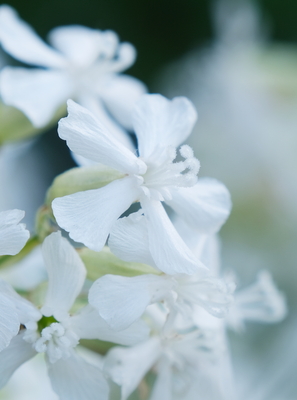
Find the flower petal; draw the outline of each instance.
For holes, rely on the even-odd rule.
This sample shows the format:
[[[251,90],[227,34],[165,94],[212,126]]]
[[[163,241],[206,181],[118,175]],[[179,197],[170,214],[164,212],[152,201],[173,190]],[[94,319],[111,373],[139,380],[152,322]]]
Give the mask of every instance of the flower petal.
[[[89,248],[96,251],[100,251],[105,243],[112,226],[117,219],[138,197],[138,190],[130,177],[116,180],[105,186],[103,188],[81,192],[55,199],[52,204],[54,214],[59,225],[68,232],[73,240],[84,243]]]
[[[44,241],[42,247],[43,256],[48,274],[48,286],[45,303],[41,310],[45,316],[53,316],[59,320],[63,319],[67,314],[81,290],[85,280],[86,274],[86,270],[84,264],[75,250],[67,240],[61,236],[61,232],[56,232],[47,237]]]
[[[1,93],[2,97],[5,103],[13,106],[23,111],[35,127],[41,127],[49,123],[57,109],[66,101],[73,91],[70,81],[65,73],[60,71],[54,70],[30,69],[14,67],[5,67],[0,75]]]
[[[156,302],[164,298],[170,290],[172,286],[171,281],[165,277],[148,274],[134,277],[125,277],[113,275],[106,275],[94,282],[89,292],[89,302],[99,313],[102,318],[115,330],[123,330],[140,318],[149,304]]]
[[[93,64],[99,56],[103,57],[107,55],[115,53],[118,44],[118,40],[117,36],[114,32],[110,31],[101,32],[100,30],[92,29],[84,26],[76,25],[57,27],[50,31],[49,36],[49,42],[62,53],[66,55],[69,60],[76,66],[87,67]]]
[[[169,146],[178,147],[189,136],[197,118],[197,113],[192,103],[186,97],[176,97],[171,101],[160,95],[155,94],[153,95],[143,95],[140,100],[136,103],[133,114],[133,124],[138,140],[139,150],[140,156],[146,159],[150,157],[159,146]]]
[[[169,359],[163,358],[158,364],[158,369],[157,367],[158,372],[156,380],[153,387],[151,395],[149,400],[173,400],[172,389],[173,389],[172,380],[172,370]]]
[[[17,59],[26,63],[39,66],[59,68],[65,66],[65,60],[60,54],[52,49],[41,40],[29,25],[20,19],[14,9],[6,5],[2,5],[0,8],[0,40],[3,47],[8,53]]]
[[[19,224],[20,220],[24,218],[25,212],[20,210],[11,210],[0,212],[0,255],[15,255],[23,248],[30,236],[29,231],[25,229],[25,224]]]
[[[243,330],[245,321],[255,321],[265,323],[273,323],[281,321],[287,315],[287,308],[284,295],[277,289],[269,272],[267,271],[260,271],[256,282],[246,288],[242,289],[235,293],[235,301],[233,306],[230,310],[228,317],[228,323],[233,329],[238,331]]]
[[[141,81],[133,77],[126,75],[111,75],[110,77],[106,77],[104,84],[100,86],[100,96],[103,100],[107,108],[119,123],[123,125],[126,129],[133,130],[132,117],[132,111],[136,101],[138,100],[140,96],[147,92],[147,89]]]
[[[8,381],[16,369],[35,355],[36,351],[33,349],[32,344],[28,343],[23,340],[23,332],[17,335],[11,340],[10,345],[1,352],[0,363],[0,388],[2,388]]]
[[[145,217],[138,212],[128,215],[130,216],[118,219],[113,226],[109,237],[108,244],[112,252],[121,259],[128,262],[137,262],[150,265],[156,267],[155,263],[152,257],[149,249],[147,221]]]
[[[167,202],[185,221],[196,229],[198,233],[212,234],[217,232],[228,217],[230,213],[232,205],[229,192],[225,186],[220,182],[214,179],[208,178],[201,178],[195,186],[187,188],[170,189],[173,198]]]
[[[17,311],[12,301],[0,293],[0,352],[9,345],[12,338],[18,334],[20,327],[20,323]]]
[[[67,141],[67,144],[72,151],[84,157],[111,167],[126,173],[133,173],[137,174],[146,172],[146,165],[129,150],[114,138],[110,132],[98,120],[90,111],[70,100],[68,102],[68,117],[60,119],[58,131],[61,138]]]
[[[71,327],[78,336],[83,339],[97,339],[124,345],[134,345],[148,339],[150,330],[146,324],[141,320],[136,322],[126,329],[119,332],[117,332],[108,325],[100,316],[96,310],[90,306],[86,306],[76,315],[71,318]]]
[[[40,283],[47,280],[47,275],[43,261],[41,249],[41,245],[38,245],[27,255],[22,259],[14,264],[0,269],[0,279],[4,280],[10,284],[16,289],[21,291],[25,291],[29,292],[36,288]]]
[[[99,124],[104,126],[115,139],[129,149],[132,153],[136,153],[136,148],[133,142],[131,135],[122,128],[110,115],[102,101],[98,96],[90,95],[90,93],[80,93],[77,97],[79,104],[84,107],[88,109],[97,119]],[[89,163],[95,163],[93,161],[88,160]],[[75,155],[76,157],[80,156]],[[85,157],[84,160],[87,160]]]
[[[159,201],[143,199],[141,203],[145,215],[147,219],[148,234],[150,251],[157,267],[162,271],[168,274],[184,273],[185,274],[202,273],[203,275],[207,272],[207,268],[196,258],[183,241],[175,229],[162,205]]]
[[[97,400],[99,396],[101,400],[108,400],[109,389],[108,385],[99,368],[86,362],[83,358],[73,353],[72,356],[66,359],[61,359],[52,364],[48,362],[47,364],[48,368],[48,372],[53,389],[57,394],[61,400]]]
[[[160,354],[161,346],[159,339],[155,337],[151,338],[145,342],[130,348],[121,348],[117,347],[113,348],[108,352],[103,370],[114,382],[121,386],[121,400],[126,400],[129,396],[137,387],[141,380],[157,360]]]
[[[18,315],[19,323],[20,324],[26,325],[27,322],[34,321],[38,321],[42,316],[40,312],[32,303],[21,296],[6,282],[0,279],[0,293],[12,302],[16,310]]]

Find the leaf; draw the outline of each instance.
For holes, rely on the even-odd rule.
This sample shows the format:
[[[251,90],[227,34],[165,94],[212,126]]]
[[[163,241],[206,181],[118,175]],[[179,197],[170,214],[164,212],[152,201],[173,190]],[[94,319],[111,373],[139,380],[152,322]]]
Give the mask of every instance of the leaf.
[[[139,263],[126,262],[121,260],[113,254],[111,252],[109,248],[106,245],[101,252],[96,252],[87,248],[78,249],[78,252],[87,269],[87,278],[94,281],[106,274],[111,274],[123,276],[130,277],[136,276],[144,274],[154,274],[158,275],[162,273],[156,270],[152,267],[148,265]]]

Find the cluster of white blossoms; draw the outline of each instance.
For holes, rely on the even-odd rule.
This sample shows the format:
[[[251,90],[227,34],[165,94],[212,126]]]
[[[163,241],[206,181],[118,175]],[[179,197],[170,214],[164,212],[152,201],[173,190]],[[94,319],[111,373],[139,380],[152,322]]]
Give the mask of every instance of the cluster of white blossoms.
[[[58,133],[82,165],[70,173],[81,178],[81,170],[91,185],[74,183],[75,189],[58,188],[65,196],[55,195],[48,215],[39,220],[38,230],[31,239],[35,244],[42,241],[42,255],[48,279],[34,290],[19,294],[9,283],[0,280],[0,387],[4,386],[17,368],[38,353],[44,353],[52,388],[62,400],[126,400],[135,389],[140,388],[142,399],[157,400],[231,400],[235,398],[226,332],[228,327],[242,331],[246,320],[277,322],[285,316],[286,308],[283,296],[276,288],[268,272],[262,272],[253,286],[237,291],[233,280],[224,277],[220,269],[217,233],[228,217],[231,209],[230,195],[226,187],[215,179],[197,177],[200,165],[191,148],[184,143],[196,122],[197,114],[191,102],[182,96],[169,100],[158,94],[145,94],[145,86],[134,78],[118,74],[134,62],[135,52],[132,44],[119,44],[116,33],[75,26],[56,28],[50,34],[51,48],[35,35],[33,30],[8,6],[0,6],[0,42],[4,49],[18,60],[42,68],[6,67],[0,72],[1,95],[4,103],[20,108],[37,127],[46,125],[59,107],[68,101],[68,116],[60,120]],[[24,247],[24,253],[29,253],[29,232],[19,222],[24,215],[20,210],[0,212],[0,256],[0,266]],[[101,366],[90,364],[76,349],[82,339],[97,339],[103,356]],[[136,148],[127,130],[134,131],[137,144]],[[121,267],[102,267],[102,262],[110,266],[115,259]],[[60,228],[69,233],[71,241],[61,235]],[[112,342],[112,347],[108,352],[104,342]],[[102,183],[94,186],[93,174]]]

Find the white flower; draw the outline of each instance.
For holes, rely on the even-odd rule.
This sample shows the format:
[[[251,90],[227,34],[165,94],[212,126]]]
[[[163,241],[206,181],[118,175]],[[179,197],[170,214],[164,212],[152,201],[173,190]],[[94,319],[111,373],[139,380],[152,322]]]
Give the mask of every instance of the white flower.
[[[226,283],[204,271],[190,276],[182,274],[173,275],[144,275],[133,277],[126,277],[111,275],[106,275],[95,281],[89,292],[89,301],[92,306],[97,309],[102,318],[106,320],[113,329],[123,329],[142,316],[148,304],[164,301],[170,312],[170,321],[174,320],[176,314],[180,313],[191,319],[193,311],[193,305],[197,304],[216,317],[225,317],[233,300],[232,294],[235,288],[234,283]],[[150,253],[147,237],[147,219],[139,212],[126,217],[119,219],[114,225],[109,238],[109,245],[114,254],[126,261],[145,263],[155,266]]]
[[[149,370],[153,369],[158,374],[149,400],[195,400],[199,398],[217,400],[230,400],[233,396],[226,397],[228,388],[226,364],[222,362],[227,353],[220,332],[208,330],[194,329],[190,331],[173,330],[164,334],[161,329],[156,331],[150,339],[133,347],[127,348],[114,347],[107,355],[104,367],[105,374],[109,375],[114,382],[121,386],[121,400],[126,400],[139,384]]]
[[[29,231],[25,229],[25,225],[18,223],[24,218],[25,212],[20,210],[9,210],[0,212],[0,256],[5,255],[15,255],[23,248],[30,236]]]
[[[53,47],[51,48],[39,38],[29,25],[19,19],[15,11],[7,5],[2,5],[0,9],[0,40],[3,47],[9,54],[21,61],[41,68],[6,67],[1,74],[1,94],[4,102],[21,109],[36,127],[43,126],[50,121],[58,107],[64,104],[68,98],[73,98],[87,107],[95,108],[96,114],[121,139],[123,131],[112,120],[108,115],[109,112],[122,124],[131,129],[130,113],[135,100],[147,90],[138,79],[118,74],[132,65],[135,59],[135,49],[130,43],[119,44],[117,35],[111,31],[101,31],[77,25],[54,28],[49,35],[49,40]],[[125,142],[130,143],[126,136]]]
[[[228,216],[231,207],[229,193],[222,184],[216,185],[213,181],[196,184],[199,163],[188,146],[182,146],[180,152],[185,161],[175,162],[177,148],[189,135],[197,117],[191,102],[182,97],[170,101],[160,95],[144,95],[134,108],[133,122],[138,141],[139,158],[109,135],[108,130],[96,120],[90,112],[72,101],[68,102],[69,116],[61,120],[59,126],[59,136],[66,140],[69,147],[75,153],[123,172],[123,178],[114,181],[100,189],[82,192],[56,199],[52,202],[53,211],[59,225],[69,232],[73,239],[96,251],[101,250],[114,223],[133,202],[140,201],[142,209],[147,218],[149,248],[155,263],[159,269],[169,274],[180,273],[191,274],[205,268],[192,254],[176,232],[163,207],[161,201],[165,201],[177,212],[204,231],[211,232],[218,229]]]
[[[236,291],[234,300],[227,318],[227,322],[232,329],[239,331],[243,330],[245,321],[254,321],[266,323],[274,323],[279,322],[284,319],[287,313],[286,301],[284,296],[276,287],[268,270],[259,272],[255,283],[243,289]]]
[[[107,340],[126,345],[133,344],[147,337],[149,329],[142,321],[122,332],[113,332],[99,316],[97,312],[89,306],[83,307],[78,314],[71,316],[69,311],[81,290],[85,280],[86,270],[80,258],[72,246],[57,232],[46,238],[43,244],[43,254],[49,278],[47,291],[44,305],[40,311],[29,302],[21,297],[7,284],[1,282],[1,295],[7,302],[12,312],[14,325],[5,314],[0,317],[0,347],[3,342],[0,360],[0,387],[4,386],[12,374],[21,364],[40,352],[45,352],[49,375],[53,388],[61,399],[85,399],[96,400],[100,392],[100,399],[107,399],[108,393],[108,386],[99,369],[89,364],[76,354],[74,350],[81,338]],[[4,304],[0,302],[1,311]]]

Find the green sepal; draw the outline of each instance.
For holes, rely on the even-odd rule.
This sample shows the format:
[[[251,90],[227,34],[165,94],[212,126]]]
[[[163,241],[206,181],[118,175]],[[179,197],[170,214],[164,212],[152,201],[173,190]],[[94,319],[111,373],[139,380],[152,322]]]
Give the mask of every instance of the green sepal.
[[[45,131],[57,124],[58,120],[66,114],[66,105],[59,108],[52,119],[48,124],[43,127],[39,128],[34,127],[27,117],[19,110],[16,108],[5,104],[0,101],[0,118],[1,122],[0,129],[0,146],[7,142],[13,142],[33,137],[40,133]]]
[[[28,241],[22,250],[17,254],[13,256],[9,255],[6,255],[0,256],[0,269],[8,267],[15,264],[20,261],[32,251],[36,246],[40,244],[40,242],[37,236],[32,236]]]
[[[110,250],[106,245],[101,252],[96,252],[87,248],[82,248],[77,250],[80,256],[86,267],[87,271],[87,278],[94,281],[103,276],[109,274],[131,277],[146,274],[154,274],[158,275],[162,273],[161,272],[148,265],[139,263],[131,262],[127,262],[123,261],[110,252]]]
[[[50,206],[53,200],[58,197],[61,197],[72,194],[77,192],[100,188],[117,179],[123,178],[125,176],[118,171],[106,166],[99,164],[85,167],[75,167],[57,176],[54,180],[50,188],[48,189],[45,202],[47,206]]]

